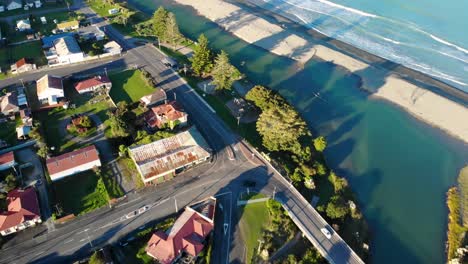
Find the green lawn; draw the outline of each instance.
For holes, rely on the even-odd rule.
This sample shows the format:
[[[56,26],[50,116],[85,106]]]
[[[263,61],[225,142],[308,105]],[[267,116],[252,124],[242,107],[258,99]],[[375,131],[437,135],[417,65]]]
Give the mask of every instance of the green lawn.
[[[270,220],[269,212],[265,202],[259,202],[261,203],[248,204],[239,208],[239,217],[240,215],[239,225],[242,237],[243,238],[247,253],[247,263],[250,263],[255,250],[256,250],[258,245],[258,241],[261,237],[264,226],[268,224]]]
[[[44,10],[58,8],[66,7],[66,6],[65,2],[59,2],[55,3],[42,3],[42,6],[39,8],[35,8],[35,7],[26,11],[22,8],[13,10],[5,11],[1,13],[0,12],[0,17],[4,17],[16,15],[28,14],[28,12],[33,11],[40,10]],[[69,0],[65,1],[70,3],[70,6],[73,2],[72,0]]]
[[[34,16],[34,18],[32,22],[32,28],[37,32],[45,36],[50,35],[52,34],[52,30],[57,28],[57,25],[53,22],[55,18],[56,19],[58,23],[69,21],[74,19],[74,14],[67,11],[62,11],[60,12],[56,12],[43,15],[39,16]],[[42,17],[43,16],[46,18],[47,22],[46,24],[42,24],[40,17]]]
[[[102,17],[109,17],[113,16],[109,14],[108,11],[109,10],[113,8],[117,8],[120,7],[116,4],[108,4],[106,3],[102,0],[88,0],[87,3],[90,7],[93,10],[97,13]]]
[[[121,197],[125,194],[124,193],[122,189],[116,180],[111,170],[105,166],[101,168],[101,174],[108,193],[111,199],[112,198],[117,198]]]
[[[47,61],[44,55],[41,45],[41,41],[33,41],[31,42],[24,43],[20,45],[16,45],[5,47],[0,49],[0,66],[3,72],[9,70],[11,65],[17,61],[22,58],[32,58],[38,67],[47,64]]]
[[[42,111],[37,114],[37,118],[41,121],[44,131],[46,131],[45,136],[46,142],[49,147],[55,146],[56,150],[56,154],[63,152],[67,152],[84,146],[74,142],[63,137],[60,131],[60,121],[74,114],[86,113],[89,114],[95,114],[106,124],[107,117],[106,113],[108,109],[112,107],[109,101],[105,100],[107,96],[98,96],[94,98],[89,95],[79,95],[73,87],[72,83],[65,81],[64,83],[65,95],[71,102],[71,104],[75,104],[76,108],[62,109],[64,108],[59,107],[49,111]],[[29,90],[27,95],[35,96],[35,87]],[[97,102],[92,103],[95,100],[100,100]]]
[[[81,215],[106,205],[109,203],[105,191],[100,190],[98,182],[98,178],[93,171],[87,171],[75,175],[64,178],[53,183],[53,187],[55,191],[55,200],[63,210],[65,215],[70,214]]]
[[[138,70],[127,70],[127,71],[116,73],[110,74],[109,76],[112,82],[112,87],[110,93],[110,95],[115,103],[122,101],[127,101],[125,102],[131,103],[139,101],[141,97],[149,94],[155,91],[155,89],[147,84],[143,78],[142,73]]]

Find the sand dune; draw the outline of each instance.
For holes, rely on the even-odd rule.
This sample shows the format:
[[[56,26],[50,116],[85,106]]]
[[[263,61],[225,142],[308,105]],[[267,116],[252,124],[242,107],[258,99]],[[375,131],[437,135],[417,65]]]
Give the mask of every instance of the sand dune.
[[[191,6],[202,15],[215,22],[228,31],[247,42],[268,50],[275,54],[288,57],[303,63],[315,56],[323,60],[331,62],[359,75],[363,80],[363,88],[374,93],[373,96],[388,100],[405,109],[414,116],[421,120],[431,124],[468,143],[468,108],[430,91],[415,85],[384,69],[372,67],[364,61],[352,57],[334,48],[329,47],[324,43],[311,37],[300,36],[269,21],[256,14],[252,14],[238,6],[219,0],[174,0],[178,3]],[[375,87],[374,83],[376,76],[386,76],[383,83]]]

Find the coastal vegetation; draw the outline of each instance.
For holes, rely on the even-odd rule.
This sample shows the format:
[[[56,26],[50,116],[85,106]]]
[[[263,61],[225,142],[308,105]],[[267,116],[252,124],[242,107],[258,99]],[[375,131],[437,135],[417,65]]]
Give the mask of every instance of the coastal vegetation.
[[[464,249],[458,252],[460,248],[462,248],[467,244],[465,236],[468,229],[467,220],[466,218],[468,214],[467,210],[468,180],[468,166],[461,170],[458,179],[458,185],[449,189],[447,193],[447,204],[449,211],[448,219],[447,242],[447,260],[450,261],[456,258],[463,261],[466,253]],[[459,263],[465,263],[464,261]]]

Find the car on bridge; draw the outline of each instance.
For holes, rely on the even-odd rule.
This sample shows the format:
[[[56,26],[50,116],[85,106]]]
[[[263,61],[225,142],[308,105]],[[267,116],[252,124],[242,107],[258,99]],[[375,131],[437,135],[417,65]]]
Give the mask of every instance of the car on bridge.
[[[325,227],[324,227],[320,229],[323,234],[328,238],[326,239],[331,239],[332,235],[330,231]]]

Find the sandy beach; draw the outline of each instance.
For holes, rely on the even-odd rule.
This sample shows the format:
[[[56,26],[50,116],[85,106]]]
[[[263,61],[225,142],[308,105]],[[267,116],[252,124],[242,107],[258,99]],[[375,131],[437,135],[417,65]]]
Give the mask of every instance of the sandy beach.
[[[247,42],[268,50],[277,55],[289,57],[301,63],[305,63],[312,58],[316,58],[336,64],[361,77],[362,81],[362,88],[372,93],[374,97],[385,99],[405,109],[412,115],[421,120],[439,128],[456,137],[468,143],[468,108],[434,92],[408,81],[396,73],[381,67],[374,67],[368,61],[347,54],[338,48],[311,36],[299,34],[267,19],[258,13],[252,13],[238,5],[233,4],[219,0],[174,0],[180,4],[192,6],[201,15],[206,17],[231,33]]]

